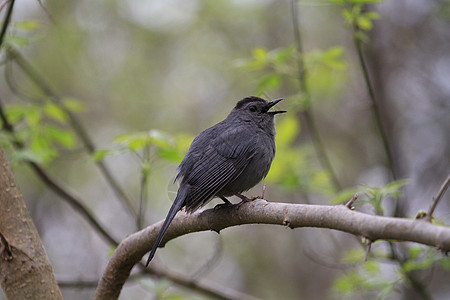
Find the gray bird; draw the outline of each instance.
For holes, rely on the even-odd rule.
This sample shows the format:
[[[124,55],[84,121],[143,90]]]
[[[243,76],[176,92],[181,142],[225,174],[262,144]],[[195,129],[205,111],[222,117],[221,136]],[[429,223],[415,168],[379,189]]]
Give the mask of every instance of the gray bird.
[[[187,213],[192,213],[209,202],[215,197],[219,197],[227,204],[231,204],[226,197],[237,196],[244,201],[249,199],[240,194],[258,184],[268,173],[275,154],[275,131],[274,116],[287,111],[269,111],[269,109],[283,99],[267,101],[258,97],[250,96],[239,101],[225,120],[201,132],[193,141],[187,153],[178,168],[178,174],[176,179],[180,184],[177,195],[153,246],[146,264],[148,266],[168,228],[178,211],[184,207]]]

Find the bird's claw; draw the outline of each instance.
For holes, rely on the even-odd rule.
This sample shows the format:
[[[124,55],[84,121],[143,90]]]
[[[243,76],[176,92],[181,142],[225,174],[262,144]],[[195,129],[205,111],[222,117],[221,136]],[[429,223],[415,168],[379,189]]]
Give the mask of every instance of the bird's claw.
[[[214,212],[215,212],[220,209],[222,208],[234,206],[233,205],[231,202],[227,202],[218,204],[213,208]]]

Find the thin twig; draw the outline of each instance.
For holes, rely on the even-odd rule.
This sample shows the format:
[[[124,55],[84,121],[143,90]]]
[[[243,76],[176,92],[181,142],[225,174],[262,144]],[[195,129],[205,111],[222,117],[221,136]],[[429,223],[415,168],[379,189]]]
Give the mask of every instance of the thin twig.
[[[371,240],[369,240],[367,244],[365,255],[364,261],[367,262],[368,258],[371,248],[373,241]]]
[[[291,0],[292,23],[293,23],[294,36],[297,52],[298,78],[301,90],[309,106],[303,110],[302,113],[309,129],[313,144],[315,150],[321,165],[325,170],[327,170],[331,178],[333,184],[336,190],[341,190],[341,186],[338,180],[335,172],[332,166],[319,133],[311,110],[310,97],[309,91],[305,79],[307,74],[303,59],[303,49],[298,17],[297,4],[297,0]]]
[[[145,145],[143,152],[143,157],[141,163],[142,164],[140,190],[140,199],[138,213],[136,220],[137,226],[139,230],[143,228],[146,208],[147,199],[148,181],[149,174],[148,173],[148,166],[150,158],[150,152],[149,145]]]
[[[11,0],[9,5],[8,10],[5,16],[2,27],[0,33],[0,48],[2,46],[7,29],[9,25],[13,9],[15,0]],[[0,11],[8,1],[4,1],[1,5]]]
[[[197,270],[189,277],[194,281],[198,281],[201,277],[203,277],[213,269],[218,263],[223,253],[223,242],[221,236],[222,235],[217,235],[218,239],[217,239],[214,251],[212,256]]]
[[[65,108],[61,103],[61,99],[45,80],[29,62],[17,51],[9,46],[8,53],[33,82],[48,96],[65,111],[69,118],[70,124],[85,146],[89,154],[93,154],[95,151],[95,147],[93,142],[83,127],[81,121],[70,111]],[[111,172],[103,161],[96,161],[96,164],[112,189],[116,195],[126,207],[133,217],[137,215],[130,200],[113,176]]]
[[[357,51],[359,62],[371,103],[371,109],[374,119],[376,127],[380,136],[387,160],[387,164],[393,180],[396,180],[397,178],[393,157],[393,153],[388,140],[387,135],[383,127],[383,123],[374,91],[370,78],[367,66],[362,49],[361,40],[358,34],[361,30],[355,20],[352,25],[354,31],[353,38],[354,44]]]
[[[6,5],[10,0],[3,0],[0,4],[0,13]]]
[[[450,173],[447,178],[444,182],[440,188],[438,193],[436,197],[434,197],[434,198],[427,214],[426,219],[427,220],[431,222],[433,214],[437,205],[445,193],[448,188],[450,184]]]
[[[47,16],[52,23],[55,23],[55,21],[53,17],[49,12],[45,6],[43,4],[41,0],[38,0],[38,2],[40,6]]]
[[[353,205],[355,201],[356,201],[359,196],[359,194],[357,193],[355,193],[350,200],[348,200],[345,204],[345,206],[349,208],[350,209],[354,209]]]

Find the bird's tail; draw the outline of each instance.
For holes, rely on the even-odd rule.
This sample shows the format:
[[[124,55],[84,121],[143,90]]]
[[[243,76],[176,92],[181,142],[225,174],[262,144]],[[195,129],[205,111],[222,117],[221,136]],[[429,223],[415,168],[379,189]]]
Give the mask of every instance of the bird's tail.
[[[177,213],[182,207],[185,201],[185,199],[187,195],[188,187],[185,185],[181,185],[174,202],[171,207],[158,235],[151,251],[147,260],[146,267],[148,266],[154,255],[164,236],[164,235],[168,228],[170,224],[173,220]]]

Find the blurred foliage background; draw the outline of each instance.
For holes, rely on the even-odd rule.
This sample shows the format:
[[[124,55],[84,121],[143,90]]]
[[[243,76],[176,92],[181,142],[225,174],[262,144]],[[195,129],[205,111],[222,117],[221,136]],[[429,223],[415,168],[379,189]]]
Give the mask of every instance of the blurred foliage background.
[[[178,188],[172,183],[177,167],[195,134],[225,118],[237,101],[248,95],[258,95],[268,99],[287,98],[278,106],[290,112],[277,119],[277,155],[267,179],[266,198],[270,201],[318,204],[338,203],[348,200],[357,190],[362,195],[356,204],[358,210],[376,214],[414,218],[419,211],[427,209],[450,170],[450,41],[448,1],[413,0],[361,1],[353,0],[288,1],[260,0],[207,1],[203,0],[45,1],[22,0],[15,4],[12,20],[0,54],[0,99],[7,118],[14,125],[15,133],[1,130],[2,146],[8,150],[17,177],[66,299],[84,299],[93,297],[94,288],[83,286],[99,279],[113,249],[86,221],[47,187],[25,162],[32,162],[40,166],[80,198],[116,239],[121,239],[138,229],[163,219]],[[158,253],[155,263],[190,278],[236,290],[264,299],[447,299],[450,292],[450,262],[433,249],[410,244],[374,243],[368,262],[364,263],[364,243],[350,235],[322,229],[291,230],[263,225],[227,229],[219,235],[213,232],[197,233],[172,241]],[[204,295],[163,280],[143,277],[127,283],[122,293],[122,299],[204,299]],[[357,47],[364,56],[385,136],[385,146],[381,138]],[[130,200],[127,205],[115,193],[97,165],[100,161],[105,163]],[[449,225],[450,206],[448,195],[439,205],[435,215],[435,222]],[[90,149],[80,131],[88,135],[95,149]],[[260,193],[262,184],[247,193],[254,196]],[[386,143],[390,151],[391,163],[387,156]],[[5,16],[6,4],[0,14]]]

